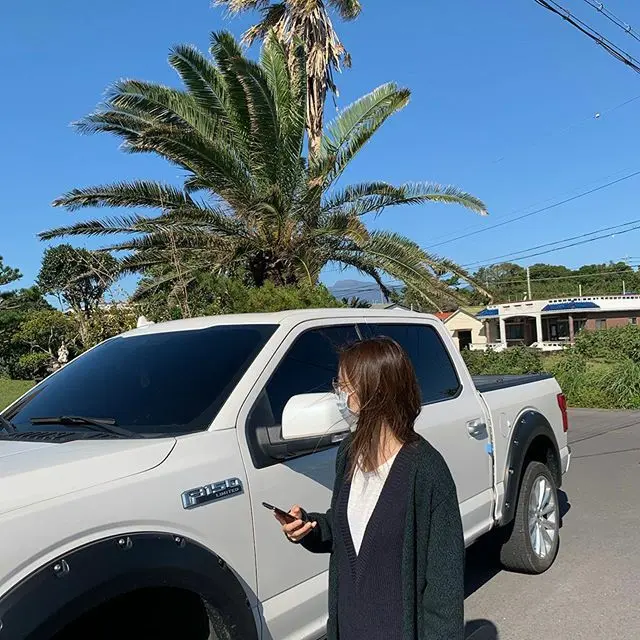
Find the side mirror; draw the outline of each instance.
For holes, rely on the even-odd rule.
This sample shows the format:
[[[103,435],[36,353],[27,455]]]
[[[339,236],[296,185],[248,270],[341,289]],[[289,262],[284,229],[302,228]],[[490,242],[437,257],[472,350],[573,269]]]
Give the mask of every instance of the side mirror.
[[[285,405],[282,416],[282,437],[286,440],[317,438],[339,434],[345,434],[349,431],[349,427],[342,417],[337,407],[333,393],[314,393],[293,396]]]

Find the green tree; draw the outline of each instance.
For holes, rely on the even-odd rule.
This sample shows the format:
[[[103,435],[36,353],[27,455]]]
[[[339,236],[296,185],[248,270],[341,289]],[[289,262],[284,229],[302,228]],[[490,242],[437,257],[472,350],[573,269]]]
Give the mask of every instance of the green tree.
[[[340,307],[341,305],[323,285],[311,285],[305,284],[299,285],[277,286],[271,282],[267,282],[261,287],[246,287],[244,295],[238,296],[232,301],[231,312],[236,313],[271,312],[283,311],[293,309],[326,308]]]
[[[15,342],[13,338],[19,330],[22,323],[28,318],[31,313],[46,309],[52,309],[35,286],[27,289],[20,289],[0,294],[0,377],[19,377],[18,362],[20,358],[30,351],[27,345]]]
[[[19,270],[8,266],[4,264],[2,256],[0,256],[0,287],[6,286],[20,279],[22,275]],[[12,305],[11,300],[15,295],[15,291],[5,291],[0,293],[0,311],[8,309]]]
[[[21,274],[18,269],[12,268],[4,264],[2,256],[0,256],[0,287],[5,286],[21,278]]]
[[[86,323],[86,337],[83,341],[83,348],[85,349],[93,347],[103,341],[136,327],[139,311],[137,307],[126,303],[121,304],[115,303],[105,308],[100,308],[96,309]]]
[[[268,281],[261,287],[256,287],[246,283],[238,278],[231,278],[202,274],[189,283],[187,291],[189,313],[195,316],[242,313],[283,311],[291,309],[328,308],[342,306],[324,286],[307,284],[278,286]],[[145,317],[155,321],[162,321],[186,317],[184,303],[176,298],[170,290],[160,287],[152,292],[144,291],[136,293],[141,297],[140,308]]]
[[[127,151],[154,153],[181,167],[187,173],[182,188],[151,181],[135,181],[74,190],[54,202],[72,211],[91,206],[159,209],[159,216],[136,214],[89,221],[44,232],[40,237],[128,235],[124,241],[109,246],[107,250],[128,252],[121,262],[123,271],[142,272],[156,266],[165,269],[163,279],[185,284],[198,273],[230,274],[246,271],[255,287],[271,282],[277,285],[316,284],[322,268],[331,261],[356,268],[382,285],[383,272],[402,281],[429,301],[435,294],[457,296],[435,273],[444,269],[468,281],[471,277],[459,266],[422,250],[417,244],[398,234],[382,230],[368,231],[363,219],[366,214],[380,214],[386,207],[431,202],[458,204],[484,215],[486,207],[480,200],[458,189],[425,183],[394,186],[380,181],[337,187],[344,170],[389,117],[406,106],[410,92],[391,83],[380,87],[343,110],[323,135],[319,154],[311,161],[304,156],[306,73],[303,49],[296,49],[297,67],[288,66],[285,47],[273,36],[266,39],[259,64],[245,57],[236,41],[227,33],[212,34],[212,62],[191,46],[177,46],[169,59],[187,87],[186,91],[134,80],[119,81],[110,91],[105,105],[79,123],[81,132],[111,132],[122,138]]]
[[[353,20],[360,14],[361,6],[359,0],[285,0],[277,3],[267,0],[215,0],[215,4],[226,6],[234,14],[259,9],[263,18],[244,33],[243,41],[251,46],[257,39],[264,40],[271,32],[283,43],[289,63],[295,72],[297,61],[296,44],[301,43],[305,52],[307,77],[306,96],[306,121],[310,156],[316,156],[320,152],[326,96],[329,90],[337,94],[333,73],[340,71],[340,66],[350,67],[351,59],[334,29],[328,8],[333,8],[343,20]]]
[[[92,335],[100,325],[100,318],[92,322],[92,319],[104,301],[104,296],[116,277],[117,261],[108,253],[94,253],[82,248],[76,248],[66,244],[49,248],[45,251],[37,281],[38,286],[46,294],[56,295],[62,306],[66,306],[73,311],[73,318],[78,327],[80,339],[84,349],[91,348],[96,342]]]
[[[583,295],[620,295],[625,288],[627,292],[640,292],[640,272],[623,262],[585,265],[573,270],[565,266],[540,263],[529,266],[532,295],[534,299],[573,297],[578,296],[582,290]],[[527,294],[528,287],[526,269],[514,263],[502,263],[479,269],[473,276],[493,293],[495,302],[522,301]],[[482,303],[476,293],[476,303]]]
[[[26,351],[19,357],[16,366],[16,373],[21,378],[31,378],[43,376],[52,370],[57,362],[58,350],[64,344],[73,349],[77,329],[72,316],[53,309],[43,309],[29,312],[24,319],[12,337],[12,342]]]
[[[63,303],[74,311],[82,314],[89,318],[102,302],[106,292],[113,282],[117,269],[117,261],[108,253],[94,253],[82,248],[75,248],[67,243],[49,248],[45,251],[37,280],[38,287],[46,294],[55,295]]]

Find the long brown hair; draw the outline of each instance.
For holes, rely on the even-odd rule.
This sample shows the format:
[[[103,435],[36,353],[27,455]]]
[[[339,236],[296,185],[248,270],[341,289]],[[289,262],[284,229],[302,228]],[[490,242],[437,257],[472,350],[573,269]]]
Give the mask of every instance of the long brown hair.
[[[364,471],[373,471],[378,465],[378,454],[385,426],[402,444],[415,440],[414,423],[421,410],[421,394],[415,371],[407,354],[397,342],[387,337],[377,337],[352,344],[341,352],[339,365],[341,374],[358,397],[360,404],[357,426],[350,445],[349,455],[352,472],[358,464]]]

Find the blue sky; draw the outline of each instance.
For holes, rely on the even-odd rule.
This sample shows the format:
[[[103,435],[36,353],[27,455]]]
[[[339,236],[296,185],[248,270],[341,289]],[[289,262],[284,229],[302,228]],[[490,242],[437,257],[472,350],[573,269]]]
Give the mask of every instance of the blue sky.
[[[458,185],[484,199],[492,215],[482,219],[460,208],[435,205],[390,210],[370,224],[407,234],[423,246],[494,224],[640,169],[640,100],[607,112],[623,102],[640,94],[640,77],[565,23],[530,0],[429,0],[403,0],[395,3],[363,0],[364,10],[357,22],[336,25],[353,58],[353,67],[338,78],[341,106],[390,79],[413,90],[410,106],[390,120],[345,176],[352,181],[379,179],[395,182],[429,180]],[[63,3],[5,3],[0,13],[0,42],[3,50],[3,85],[0,103],[0,177],[3,194],[0,252],[6,263],[21,269],[25,286],[35,279],[44,245],[35,236],[40,230],[105,213],[97,210],[71,214],[49,206],[53,198],[71,188],[134,178],[155,178],[178,182],[178,171],[155,158],[120,153],[115,137],[78,135],[68,124],[93,110],[108,85],[123,76],[173,84],[178,81],[166,61],[169,47],[185,41],[206,49],[209,31],[225,28],[239,35],[251,18],[229,20],[206,0],[114,0],[106,5],[68,0]],[[640,175],[591,196],[511,224],[437,247],[436,251],[464,265],[639,218]],[[572,266],[640,255],[640,230],[534,259]],[[563,0],[568,7],[640,59],[640,44],[608,23],[580,0]],[[607,7],[640,29],[640,4],[611,0]],[[330,271],[324,275],[328,284],[344,276]]]

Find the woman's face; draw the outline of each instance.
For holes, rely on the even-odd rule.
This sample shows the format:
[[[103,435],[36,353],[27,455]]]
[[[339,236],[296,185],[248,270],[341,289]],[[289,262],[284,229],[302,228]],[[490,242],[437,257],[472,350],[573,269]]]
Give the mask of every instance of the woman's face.
[[[342,369],[340,371],[338,377],[338,387],[347,394],[347,403],[349,408],[354,414],[358,414],[360,409],[360,401],[357,392]]]

